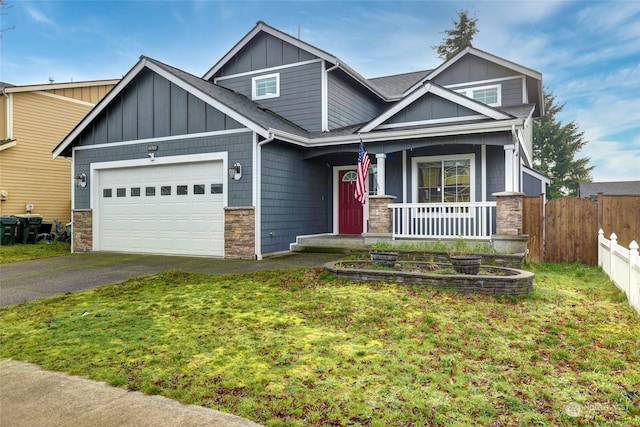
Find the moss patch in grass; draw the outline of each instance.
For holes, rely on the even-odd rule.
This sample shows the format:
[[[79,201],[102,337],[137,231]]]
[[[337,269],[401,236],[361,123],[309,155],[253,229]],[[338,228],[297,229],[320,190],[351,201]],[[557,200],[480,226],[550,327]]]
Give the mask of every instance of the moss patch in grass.
[[[355,283],[328,277],[319,269],[256,272],[249,274],[208,276],[171,271],[119,284],[0,310],[0,356],[35,362],[47,369],[60,370],[127,388],[233,413],[270,426],[323,425],[636,425],[640,415],[638,398],[640,383],[640,319],[599,269],[575,265],[530,265],[536,276],[536,289],[522,297],[497,297],[465,294],[390,283]]]

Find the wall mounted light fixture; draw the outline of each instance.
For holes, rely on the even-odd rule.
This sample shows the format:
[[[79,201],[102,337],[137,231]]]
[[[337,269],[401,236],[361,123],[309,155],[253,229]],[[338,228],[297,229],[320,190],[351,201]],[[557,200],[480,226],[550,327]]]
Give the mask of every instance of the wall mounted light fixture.
[[[87,185],[87,177],[85,173],[81,173],[75,177],[75,181],[76,187],[78,187],[85,188]]]
[[[242,166],[240,163],[236,162],[230,167],[229,168],[229,177],[235,180],[240,180],[242,176]]]

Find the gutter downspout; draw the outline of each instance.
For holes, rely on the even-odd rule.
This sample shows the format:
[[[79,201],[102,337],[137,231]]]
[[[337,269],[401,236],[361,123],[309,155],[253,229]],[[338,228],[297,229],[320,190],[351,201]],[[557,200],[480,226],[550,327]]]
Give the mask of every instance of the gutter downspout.
[[[521,184],[521,175],[520,148],[520,143],[517,132],[515,124],[512,124],[512,137],[514,146],[513,165],[514,170],[513,179],[513,189],[518,192],[522,191]]]
[[[257,260],[262,260],[261,245],[261,233],[262,229],[261,224],[261,193],[262,159],[261,151],[263,146],[271,142],[276,138],[274,134],[270,129],[268,132],[268,138],[256,144],[254,171],[254,181],[253,185],[255,190],[253,193],[254,194],[255,218],[255,251]]]

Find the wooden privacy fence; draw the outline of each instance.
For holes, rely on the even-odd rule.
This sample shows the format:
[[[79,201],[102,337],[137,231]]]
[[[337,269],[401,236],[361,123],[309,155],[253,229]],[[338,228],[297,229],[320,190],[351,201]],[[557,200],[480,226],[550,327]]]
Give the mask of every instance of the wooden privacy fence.
[[[597,204],[587,199],[572,198],[568,197],[551,200],[545,206],[544,230],[545,240],[544,259],[548,262],[579,262],[589,265],[597,265],[597,249],[592,243],[597,240],[598,225],[597,221],[598,215]]]
[[[640,196],[636,195],[608,195],[598,194],[598,227],[602,229],[605,236],[609,236],[615,232],[618,237],[618,244],[628,248],[630,244],[635,238],[636,242],[640,240]]]
[[[599,194],[597,202],[586,199],[568,197],[555,199],[544,204],[544,195],[523,197],[523,234],[531,236],[528,243],[529,259],[533,261],[562,262],[579,262],[589,265],[597,265],[598,259],[597,247],[592,244],[598,237],[598,230],[602,229],[606,237],[615,231],[618,236],[618,244],[628,248],[632,241],[640,239],[640,195],[607,195]]]

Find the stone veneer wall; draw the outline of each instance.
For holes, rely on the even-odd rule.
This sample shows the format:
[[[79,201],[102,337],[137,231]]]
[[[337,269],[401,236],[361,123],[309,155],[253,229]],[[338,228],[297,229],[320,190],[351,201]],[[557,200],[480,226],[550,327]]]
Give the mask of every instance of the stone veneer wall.
[[[521,235],[523,227],[523,199],[524,193],[514,192],[502,192],[493,194],[496,198],[496,235]]]
[[[255,209],[252,207],[230,207],[225,209],[225,258],[236,259],[255,259]]]
[[[83,209],[81,210],[73,210],[72,215],[72,252],[90,252],[93,250],[92,245],[93,236],[92,235],[92,209]]]
[[[396,197],[388,195],[369,196],[369,233],[392,233],[392,209],[388,207],[388,204],[393,203]]]

